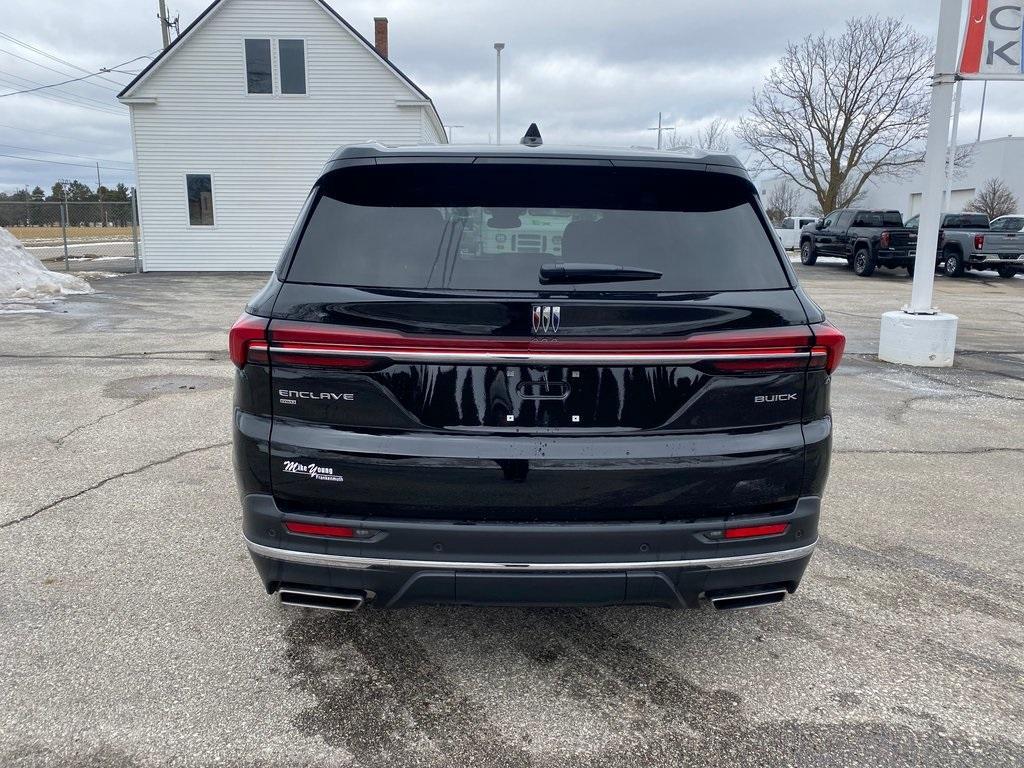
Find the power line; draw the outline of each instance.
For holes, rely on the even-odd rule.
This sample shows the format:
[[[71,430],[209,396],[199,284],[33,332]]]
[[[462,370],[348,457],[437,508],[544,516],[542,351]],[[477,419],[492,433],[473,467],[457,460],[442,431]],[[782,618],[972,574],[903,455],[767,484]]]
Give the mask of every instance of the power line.
[[[61,86],[99,76],[105,72],[118,71],[119,67],[137,60],[144,57],[140,56],[109,68],[103,67],[100,71],[87,74],[79,77],[56,83],[50,84],[37,84],[37,87],[0,94],[0,98],[16,95],[24,94],[51,88],[58,88]]]
[[[85,143],[90,142],[94,142],[97,140],[90,138],[74,137],[40,130],[33,128],[30,129],[6,124],[0,124],[0,128],[4,128],[17,131],[34,134],[49,136],[65,140]]]
[[[71,74],[65,70],[58,69],[38,62],[14,52],[0,47],[0,52],[14,58],[45,70],[66,77]],[[117,92],[118,88],[112,88],[108,85],[104,85],[91,81],[85,83],[100,89],[106,93]]]
[[[61,165],[81,167],[95,169],[95,163],[77,163],[37,158],[25,157],[23,156],[0,153],[0,157],[10,158],[19,160]],[[123,174],[134,175],[134,171],[130,171],[127,169],[104,166],[101,162],[100,167],[111,171],[120,172]]]
[[[114,163],[132,165],[131,161],[120,161],[79,155],[71,153],[65,153],[57,151],[27,147],[12,145],[0,144],[0,147],[17,150],[35,152],[35,153],[52,154],[68,157],[89,160],[102,163]]]
[[[14,37],[4,32],[0,32],[0,38],[6,39],[12,42],[47,58],[82,72],[90,71],[67,60],[61,58]],[[101,79],[123,88],[124,84],[112,79],[105,77],[99,77]]]
[[[111,100],[110,103],[55,88],[55,92],[44,93],[38,92],[31,95],[39,97],[48,98],[120,116],[124,115],[120,104]],[[24,84],[43,85],[42,83],[10,73],[0,72],[5,77],[0,77],[0,81],[10,86],[17,87],[24,87]]]

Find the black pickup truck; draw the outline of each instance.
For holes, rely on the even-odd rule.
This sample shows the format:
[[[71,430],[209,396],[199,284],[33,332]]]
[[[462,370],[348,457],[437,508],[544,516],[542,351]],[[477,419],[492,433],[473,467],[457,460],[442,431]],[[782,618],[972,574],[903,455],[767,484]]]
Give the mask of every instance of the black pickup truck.
[[[800,240],[801,263],[808,266],[813,265],[819,257],[844,257],[858,276],[867,277],[873,274],[877,267],[904,268],[913,276],[917,231],[904,227],[901,212],[894,210],[874,210],[849,208],[836,210],[802,229]]]

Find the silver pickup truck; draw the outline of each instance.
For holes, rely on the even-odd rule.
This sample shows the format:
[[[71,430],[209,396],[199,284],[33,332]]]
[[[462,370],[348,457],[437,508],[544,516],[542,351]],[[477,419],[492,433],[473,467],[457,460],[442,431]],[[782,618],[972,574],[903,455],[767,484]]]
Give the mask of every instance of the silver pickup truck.
[[[984,214],[966,213],[945,213],[942,218],[937,251],[937,268],[948,276],[958,277],[968,270],[996,270],[1001,277],[1009,278],[1024,271],[1024,215],[1010,215],[999,217],[989,222]],[[918,216],[909,219],[906,226],[917,229]]]

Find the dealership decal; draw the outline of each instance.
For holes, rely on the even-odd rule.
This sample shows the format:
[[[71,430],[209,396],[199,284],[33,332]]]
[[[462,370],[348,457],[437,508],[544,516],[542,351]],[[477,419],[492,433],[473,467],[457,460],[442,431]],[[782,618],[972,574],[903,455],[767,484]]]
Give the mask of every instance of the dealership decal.
[[[311,463],[305,463],[289,460],[285,460],[283,467],[283,471],[287,473],[305,475],[312,479],[326,481],[339,482],[343,482],[343,477],[340,475],[335,475],[332,468]]]

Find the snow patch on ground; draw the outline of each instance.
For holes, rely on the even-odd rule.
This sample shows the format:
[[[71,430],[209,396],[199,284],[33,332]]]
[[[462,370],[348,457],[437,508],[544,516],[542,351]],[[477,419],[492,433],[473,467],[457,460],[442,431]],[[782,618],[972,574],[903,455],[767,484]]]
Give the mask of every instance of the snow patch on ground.
[[[4,229],[0,227],[0,299],[9,299],[29,301],[45,298],[54,298],[66,295],[91,293],[94,291],[86,281],[77,276],[50,271],[36,258],[27,251],[19,240]]]

